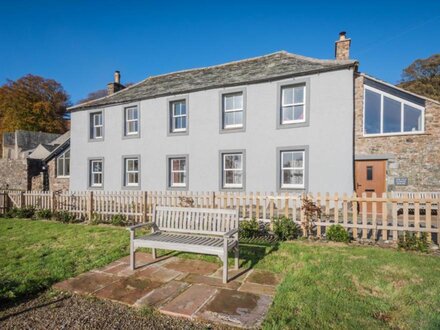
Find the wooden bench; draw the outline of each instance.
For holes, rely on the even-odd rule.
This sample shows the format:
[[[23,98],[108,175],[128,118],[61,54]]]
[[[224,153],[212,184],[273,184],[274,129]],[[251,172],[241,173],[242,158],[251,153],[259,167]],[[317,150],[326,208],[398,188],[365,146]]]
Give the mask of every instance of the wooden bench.
[[[218,255],[223,262],[223,282],[227,284],[228,278],[228,251],[234,250],[235,256],[235,269],[239,268],[239,250],[238,235],[239,219],[237,210],[223,209],[192,208],[178,207],[164,207],[158,206],[153,208],[153,219],[151,223],[144,223],[129,227],[130,233],[130,263],[131,269],[135,270],[135,252],[137,248],[143,247],[152,249],[152,255],[154,260],[156,257],[156,249],[174,250],[178,251],[214,255]],[[140,237],[135,238],[135,230],[144,226],[151,226],[151,233]]]

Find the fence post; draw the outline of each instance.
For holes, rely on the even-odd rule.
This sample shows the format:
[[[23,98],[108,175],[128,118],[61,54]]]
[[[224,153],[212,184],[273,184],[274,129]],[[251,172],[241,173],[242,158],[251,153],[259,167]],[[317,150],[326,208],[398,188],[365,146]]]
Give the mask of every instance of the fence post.
[[[142,222],[148,222],[148,194],[146,190],[144,193],[143,191],[142,202],[142,207],[141,209],[143,210],[142,214],[143,212]]]
[[[215,192],[212,192],[212,208],[216,208],[216,203],[215,198],[216,200],[216,196]]]
[[[57,208],[56,201],[56,196],[54,191],[52,191],[51,194],[51,211],[52,213],[56,212]]]
[[[26,206],[25,203],[25,198],[24,191],[20,191],[20,208],[24,208]]]
[[[93,212],[93,206],[94,208],[93,201],[93,191],[89,191],[87,197],[87,211],[88,221],[90,222],[92,220]]]

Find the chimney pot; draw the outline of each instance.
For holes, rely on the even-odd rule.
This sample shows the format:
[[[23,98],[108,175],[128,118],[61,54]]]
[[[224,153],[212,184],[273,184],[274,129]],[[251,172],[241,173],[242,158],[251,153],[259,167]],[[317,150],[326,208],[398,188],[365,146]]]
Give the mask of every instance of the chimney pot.
[[[343,31],[339,33],[339,38],[335,43],[335,56],[336,60],[348,60],[349,58],[349,54],[350,50],[351,40],[350,38],[346,38],[346,33],[347,32]]]
[[[120,71],[115,71],[114,74],[114,82],[118,84],[120,84],[120,80],[121,74],[120,76]]]

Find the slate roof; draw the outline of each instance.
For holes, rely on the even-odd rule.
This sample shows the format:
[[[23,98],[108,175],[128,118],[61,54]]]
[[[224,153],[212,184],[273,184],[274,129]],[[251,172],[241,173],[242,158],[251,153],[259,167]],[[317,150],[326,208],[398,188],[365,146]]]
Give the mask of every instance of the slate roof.
[[[208,67],[175,72],[151,77],[111,95],[70,107],[69,110],[78,110],[136,101],[151,98],[208,89],[239,85],[279,79],[347,68],[358,64],[353,60],[321,60],[289,53],[284,51],[280,51],[275,53],[258,57]]]

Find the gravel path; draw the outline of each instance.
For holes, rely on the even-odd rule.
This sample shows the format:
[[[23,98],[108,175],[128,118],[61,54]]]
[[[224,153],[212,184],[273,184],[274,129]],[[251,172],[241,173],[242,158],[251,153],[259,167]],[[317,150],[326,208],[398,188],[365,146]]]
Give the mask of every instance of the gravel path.
[[[43,329],[47,330],[52,329],[228,329],[225,327],[220,327],[202,323],[192,322],[186,319],[172,318],[151,310],[139,310],[113,302],[63,293],[46,292],[36,298],[6,310],[0,311],[0,329]]]

